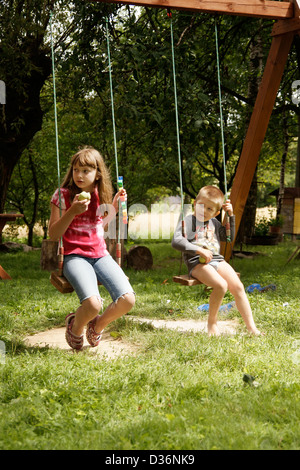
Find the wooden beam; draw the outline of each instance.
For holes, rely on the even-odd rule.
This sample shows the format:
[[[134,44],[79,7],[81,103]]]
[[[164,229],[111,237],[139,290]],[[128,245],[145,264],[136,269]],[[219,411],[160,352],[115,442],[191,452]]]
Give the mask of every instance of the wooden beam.
[[[294,6],[294,17],[296,18],[300,18],[300,0],[293,0]]]
[[[271,35],[274,36],[284,34],[291,32],[293,32],[297,33],[300,29],[300,18],[291,18],[293,19],[281,20],[278,21],[274,24]]]
[[[236,218],[236,233],[238,231],[250,188],[257,164],[269,121],[274,105],[281,80],[293,39],[294,33],[290,33],[273,37],[272,43],[255,104],[241,154],[230,196],[233,205]],[[226,255],[226,259],[230,259],[231,250],[227,246]]]
[[[208,0],[120,0],[91,0],[106,3],[117,3],[127,5],[134,5],[144,7],[151,7],[200,12],[223,14],[254,17],[274,19],[293,18],[294,14],[294,6],[293,2],[283,2],[271,0],[218,0],[214,1]]]

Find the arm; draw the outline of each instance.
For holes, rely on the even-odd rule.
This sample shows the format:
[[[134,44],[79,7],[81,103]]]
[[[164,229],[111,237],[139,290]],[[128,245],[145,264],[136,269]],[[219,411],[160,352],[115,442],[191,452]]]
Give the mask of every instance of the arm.
[[[181,219],[178,224],[174,233],[172,241],[172,247],[177,250],[193,256],[198,255],[196,254],[202,255],[202,251],[209,251],[202,248],[195,243],[188,240],[193,240],[195,236],[192,226],[192,216],[188,216],[184,219],[185,223],[186,233],[187,236],[185,238],[182,234],[182,226]]]
[[[61,211],[61,217],[60,214],[60,209],[55,204],[51,203],[51,212],[49,224],[49,235],[50,239],[54,241],[58,241],[63,235],[76,215],[80,214],[86,211],[90,201],[86,199],[78,202],[78,195],[76,195],[69,209]]]
[[[105,216],[103,220],[103,225],[104,227],[109,224],[114,217],[115,217],[119,210],[119,200],[120,196],[124,196],[126,201],[127,201],[127,195],[126,190],[122,187],[116,194],[111,205],[108,205],[108,212]]]

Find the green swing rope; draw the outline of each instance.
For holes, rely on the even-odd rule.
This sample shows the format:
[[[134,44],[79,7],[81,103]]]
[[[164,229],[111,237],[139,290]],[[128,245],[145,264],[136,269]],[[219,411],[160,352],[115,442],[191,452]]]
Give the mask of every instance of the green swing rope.
[[[179,171],[180,183],[181,203],[182,223],[182,230],[183,236],[185,236],[184,217],[184,198],[183,193],[182,170],[182,164],[180,146],[180,138],[179,125],[178,108],[177,89],[176,80],[175,59],[173,26],[172,15],[169,9],[167,15],[170,19],[171,42],[172,60],[174,91],[175,111],[178,154]],[[226,169],[225,148],[225,144],[223,122],[222,102],[221,87],[220,68],[219,57],[218,34],[217,22],[215,18],[215,34],[216,46],[217,68],[219,98],[220,120],[221,127],[222,149],[223,157],[224,177],[225,197],[227,200],[227,186]],[[231,242],[230,229],[229,218],[226,214],[226,238],[227,242]]]
[[[50,15],[50,23],[51,43],[51,47],[52,65],[53,87],[54,112],[55,124],[56,149],[57,165],[58,188],[59,194],[59,201],[60,217],[61,215],[61,202],[60,179],[60,167],[59,154],[58,131],[57,112],[56,95],[55,64],[55,60],[53,40],[53,30],[52,19],[53,15],[51,10]]]
[[[173,76],[174,92],[175,113],[176,123],[177,147],[178,155],[178,159],[179,171],[180,183],[181,205],[182,227],[182,233],[185,237],[184,214],[184,199],[183,188],[182,167],[181,150],[180,141],[179,120],[178,105],[177,92],[176,73],[175,60],[174,41],[173,26],[172,15],[169,9],[167,13],[170,20],[171,43],[172,61]]]
[[[115,156],[116,176],[117,182],[119,185],[118,155],[117,148],[116,127],[115,123],[114,102],[113,88],[112,75],[112,68],[110,50],[109,30],[108,26],[109,22],[108,17],[106,17],[106,29],[107,49],[108,61],[109,77],[110,89],[111,105],[112,119],[113,129],[114,151]],[[119,214],[118,233],[116,254],[117,260],[119,265],[121,265],[121,247],[120,243],[121,235],[121,202],[119,198]]]
[[[219,105],[221,134],[222,144],[223,163],[224,173],[224,182],[225,194],[225,198],[227,198],[227,185],[226,170],[225,149],[225,144],[224,133],[223,120],[222,101],[221,86],[220,69],[219,54],[218,35],[218,31],[217,22],[215,18],[215,34],[216,48],[217,70],[218,83]]]
[[[113,90],[112,73],[112,68],[110,50],[109,30],[108,27],[109,20],[106,17],[106,31],[107,47],[108,61],[109,77],[110,87],[111,105],[112,117],[113,131],[114,147],[115,159],[116,171],[116,175],[117,181],[119,177],[118,168],[118,158],[117,149],[116,128],[115,123],[114,102]]]
[[[218,88],[219,99],[220,121],[222,145],[224,176],[225,201],[228,197],[226,169],[225,143],[224,134],[223,118],[222,103],[221,85],[220,70],[219,53],[218,36],[218,32],[217,21],[215,17],[215,30],[216,52],[217,66]],[[228,214],[226,214],[225,217],[226,241],[231,244],[231,238],[230,223]]]
[[[57,107],[56,98],[56,91],[55,68],[55,56],[54,52],[53,29],[53,24],[52,20],[53,18],[53,14],[51,10],[50,15],[50,22],[51,44],[52,70],[53,82],[53,95],[54,107],[55,129],[56,148],[57,170],[58,186],[59,202],[59,206],[60,218],[62,214],[61,190],[60,167],[59,151],[58,132]],[[59,275],[62,276],[63,272],[63,264],[64,254],[63,239],[61,236],[58,245],[58,267]]]
[[[51,47],[52,65],[53,87],[54,112],[55,124],[56,151],[57,167],[58,188],[59,196],[59,203],[60,217],[62,212],[61,193],[60,163],[59,153],[58,130],[57,108],[56,95],[55,63],[54,45],[53,36],[53,13],[51,10],[50,15],[50,29]],[[117,181],[119,181],[118,164],[117,147],[116,132],[114,112],[114,103],[113,96],[112,77],[111,68],[110,51],[109,42],[108,23],[108,19],[106,19],[106,27],[107,45],[108,53],[109,69],[110,83],[111,99],[112,113],[113,131],[114,143],[115,159],[116,173]],[[61,236],[59,243],[59,268],[60,274],[62,274],[63,256],[63,242]],[[118,230],[117,251],[116,255],[119,265],[121,262],[120,235],[120,222],[119,224]],[[119,209],[120,207],[120,201],[119,203]]]

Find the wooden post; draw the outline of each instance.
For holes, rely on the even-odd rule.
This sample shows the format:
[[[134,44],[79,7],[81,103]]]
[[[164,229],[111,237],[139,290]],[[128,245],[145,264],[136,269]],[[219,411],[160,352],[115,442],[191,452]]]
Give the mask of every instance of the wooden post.
[[[294,35],[294,31],[285,34],[274,36],[272,42],[269,54],[255,104],[241,154],[230,196],[234,209],[236,220],[236,233],[238,231],[252,181],[257,164],[264,139],[277,94]],[[231,247],[227,246],[226,254],[227,261],[231,255]]]

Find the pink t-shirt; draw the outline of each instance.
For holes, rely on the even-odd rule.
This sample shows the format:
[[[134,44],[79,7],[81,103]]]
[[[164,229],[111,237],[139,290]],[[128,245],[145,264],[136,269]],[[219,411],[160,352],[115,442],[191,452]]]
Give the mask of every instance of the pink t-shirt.
[[[83,213],[79,215],[76,215],[63,236],[63,240],[64,252],[66,255],[71,254],[78,254],[90,258],[99,258],[109,254],[106,247],[104,236],[103,219],[98,210],[100,203],[97,188],[95,191],[91,193],[91,200],[87,210]],[[66,210],[71,206],[70,199],[70,194],[68,188],[61,188],[61,206],[62,210]],[[57,188],[51,199],[51,203],[59,207],[59,192]]]

